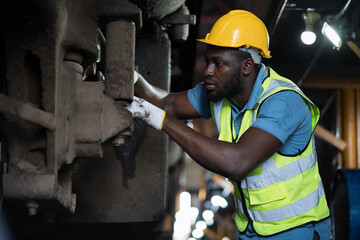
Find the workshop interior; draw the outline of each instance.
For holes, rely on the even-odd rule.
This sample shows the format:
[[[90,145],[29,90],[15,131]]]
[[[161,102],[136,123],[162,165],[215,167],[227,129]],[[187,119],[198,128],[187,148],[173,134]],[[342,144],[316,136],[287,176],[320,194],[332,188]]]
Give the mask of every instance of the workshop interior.
[[[204,55],[205,45],[195,40],[206,36],[217,19],[235,8],[252,12],[264,22],[269,32],[271,57],[263,61],[278,73],[294,81],[320,109],[321,115],[315,131],[315,138],[319,167],[330,209],[333,238],[337,240],[359,239],[360,229],[360,0],[186,0],[24,0],[2,1],[0,29],[0,126],[1,194],[0,239],[9,240],[51,239],[56,240],[86,239],[91,240],[125,239],[226,240],[238,239],[233,217],[234,207],[231,184],[221,176],[205,170],[196,163],[172,140],[164,133],[148,127],[145,123],[135,120],[125,108],[134,98],[134,70],[138,71],[150,83],[167,91],[178,92],[189,90],[204,79]],[[216,127],[212,120],[197,120],[184,123],[207,136],[217,138]]]

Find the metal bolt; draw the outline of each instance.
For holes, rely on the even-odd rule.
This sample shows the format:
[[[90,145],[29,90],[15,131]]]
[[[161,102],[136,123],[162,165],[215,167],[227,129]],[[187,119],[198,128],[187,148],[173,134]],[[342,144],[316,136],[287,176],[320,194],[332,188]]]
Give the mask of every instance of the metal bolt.
[[[35,216],[37,214],[37,210],[39,206],[39,204],[37,202],[33,201],[28,201],[26,205],[27,209],[28,207],[28,212],[29,216]]]

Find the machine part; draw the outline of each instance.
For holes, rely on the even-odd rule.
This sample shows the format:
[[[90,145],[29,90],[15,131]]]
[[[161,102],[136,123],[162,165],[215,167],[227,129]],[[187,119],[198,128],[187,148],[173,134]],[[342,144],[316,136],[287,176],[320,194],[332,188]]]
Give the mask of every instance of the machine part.
[[[153,19],[160,19],[174,12],[182,6],[185,2],[185,0],[135,0],[131,0],[131,1],[142,9],[143,15],[144,20]]]
[[[105,71],[105,91],[110,97],[116,100],[132,101],[134,94],[134,86],[133,77],[135,58],[135,26],[132,22],[119,20],[110,22],[106,26],[106,38]]]
[[[97,9],[97,20],[103,29],[109,22],[116,21],[123,19],[134,23],[139,30],[142,26],[142,16],[141,9],[134,4],[125,0],[101,0]]]
[[[116,100],[121,100],[131,102],[134,95],[134,87],[133,76],[135,57],[135,25],[140,28],[142,27],[141,12],[135,5],[124,0],[108,0],[100,2],[97,19],[102,27],[106,29],[106,35],[104,38],[100,31],[99,37],[102,43],[106,42],[105,51],[105,91],[110,97]]]
[[[152,7],[146,9],[147,17],[150,10],[157,14],[154,19],[148,20],[145,31],[141,29],[141,10],[123,1],[110,1],[84,0],[72,1],[31,0],[27,1],[6,1],[2,6],[3,11],[11,14],[2,15],[0,45],[7,53],[1,55],[1,68],[0,91],[11,103],[18,102],[27,106],[32,106],[31,111],[38,110],[51,116],[49,121],[42,123],[35,116],[26,120],[21,116],[0,112],[0,133],[7,166],[3,165],[4,206],[18,239],[77,238],[92,239],[105,229],[111,229],[113,233],[129,239],[159,239],[165,231],[165,217],[169,200],[167,195],[169,150],[167,136],[163,133],[147,127],[143,122],[134,120],[123,105],[129,103],[129,97],[125,98],[110,96],[106,90],[105,67],[110,60],[116,65],[114,52],[106,53],[107,48],[125,53],[132,62],[137,61],[141,73],[154,85],[166,90],[170,88],[171,67],[178,67],[177,62],[172,66],[171,56],[172,48],[167,34],[160,29],[157,20],[174,11],[184,4],[184,0],[162,0],[138,1]],[[116,41],[124,37],[135,45],[135,27],[138,31],[135,49],[127,44],[118,45]],[[48,221],[53,223],[44,227],[43,223]],[[117,27],[119,23],[123,29],[123,34]],[[104,3],[109,3],[108,8],[105,12]],[[112,146],[113,140],[121,146]],[[177,176],[172,183],[177,186]],[[177,191],[170,190],[168,194],[173,194]],[[109,43],[109,37],[115,40]],[[66,230],[62,227],[66,222]],[[102,236],[107,239],[112,237]]]
[[[9,19],[10,24],[2,28],[6,60],[5,77],[1,80],[7,87],[6,94],[1,93],[0,110],[2,123],[1,134],[8,143],[9,164],[7,173],[3,173],[4,198],[17,204],[23,208],[28,200],[33,200],[41,203],[38,211],[55,208],[54,202],[57,210],[64,211],[64,207],[73,212],[75,208],[75,196],[72,192],[72,170],[65,166],[71,166],[75,158],[99,158],[103,156],[102,143],[128,128],[133,121],[129,112],[115,102],[115,100],[104,93],[104,81],[92,82],[83,81],[84,69],[90,69],[89,74],[95,74],[94,63],[99,59],[98,36],[98,23],[94,20],[98,1],[41,1],[33,0],[19,5],[7,2],[4,6],[4,11],[11,12],[18,11],[20,16]]]
[[[131,136],[133,131],[134,131],[134,127],[135,125],[133,121],[133,124],[126,130],[125,130],[118,135],[113,138],[112,141],[112,145],[115,146],[119,146],[117,147],[124,145],[125,141],[125,137],[126,138]]]
[[[37,214],[37,210],[39,206],[39,204],[37,202],[33,201],[28,201],[26,205],[27,209],[28,207],[28,212],[29,216],[35,216]]]
[[[333,234],[334,239],[354,240],[359,238],[360,232],[360,204],[359,200],[360,196],[360,170],[338,169],[335,174],[332,187],[330,198],[330,205]]]
[[[67,151],[68,155],[66,159],[70,160],[66,164],[70,164],[75,157],[86,158],[98,158],[103,156],[102,143],[129,128],[132,123],[132,118],[130,113],[111,98],[103,93],[104,83],[102,82],[91,82],[83,81],[81,75],[81,66],[74,62],[64,62],[64,64],[69,70],[72,69],[69,73],[73,73],[73,76],[67,76],[75,82],[75,88],[76,90],[73,101],[75,105],[72,111],[77,110],[69,119],[68,127],[73,130],[67,133],[68,140],[71,144]]]
[[[77,207],[74,217],[61,219],[65,222],[101,222],[105,223],[144,222],[150,222],[162,220],[165,214],[166,196],[166,179],[168,168],[168,138],[163,132],[152,129],[140,121],[136,120],[132,136],[124,136],[124,144],[120,146],[114,146],[113,139],[118,139],[118,135],[103,144],[103,159],[81,159],[79,169],[73,176],[73,190],[77,195]],[[139,67],[139,71],[149,82],[162,89],[169,90],[170,86],[170,42],[166,33],[156,33],[138,36],[136,40],[136,62]],[[95,97],[95,93],[86,93]],[[127,130],[119,134],[126,134]]]
[[[195,25],[196,23],[196,16],[190,13],[186,5],[182,5],[180,9],[175,12],[167,16],[160,20],[160,24],[164,27],[170,26],[170,35],[173,40],[180,42],[184,42],[187,40],[189,33],[189,25]]]
[[[46,112],[31,105],[27,103],[21,101],[15,98],[0,93],[0,112],[2,113],[9,114],[28,121],[37,124],[50,130],[55,130],[55,119],[53,114]]]

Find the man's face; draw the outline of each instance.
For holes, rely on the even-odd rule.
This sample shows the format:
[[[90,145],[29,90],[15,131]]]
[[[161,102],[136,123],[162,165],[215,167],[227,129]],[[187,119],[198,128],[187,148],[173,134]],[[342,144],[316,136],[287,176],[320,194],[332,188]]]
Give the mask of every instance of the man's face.
[[[205,76],[205,81],[208,96],[208,100],[216,102],[226,97],[230,98],[243,92],[243,86],[241,78],[241,70],[240,66],[241,62],[239,60],[230,50],[226,48],[208,45],[204,56],[206,63],[206,67],[204,72]]]

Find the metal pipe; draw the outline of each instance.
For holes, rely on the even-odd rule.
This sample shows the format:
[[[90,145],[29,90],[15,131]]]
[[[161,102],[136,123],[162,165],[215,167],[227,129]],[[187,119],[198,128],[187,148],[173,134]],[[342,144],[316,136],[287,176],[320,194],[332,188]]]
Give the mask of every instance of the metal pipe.
[[[346,42],[349,48],[360,58],[360,48],[352,41],[348,41]]]
[[[323,37],[321,44],[320,42],[320,46],[317,50],[315,54],[310,63],[306,69],[304,73],[300,79],[297,83],[298,86],[300,87],[306,79],[308,76],[310,72],[320,56],[324,48],[325,44],[325,40]]]
[[[357,146],[356,141],[356,117],[355,94],[355,90],[351,88],[347,89],[343,89],[342,99],[343,99],[342,103],[343,115],[343,139],[346,141],[347,145],[343,152],[344,159],[343,163],[345,168],[356,169],[356,150]]]
[[[97,31],[99,39],[104,46],[106,45],[106,39],[101,30],[98,28]]]
[[[278,24],[281,18],[285,8],[288,0],[283,0],[281,6],[278,11],[277,17],[275,21],[271,27],[270,40],[274,34]]]
[[[335,16],[335,20],[338,20],[343,14],[344,16],[344,14],[347,10],[352,0],[348,0],[347,2],[337,15]]]
[[[337,91],[334,91],[332,94],[327,100],[325,104],[320,111],[320,117],[321,117],[326,113],[330,106],[333,101],[337,95]]]

